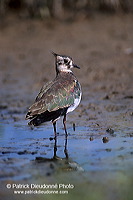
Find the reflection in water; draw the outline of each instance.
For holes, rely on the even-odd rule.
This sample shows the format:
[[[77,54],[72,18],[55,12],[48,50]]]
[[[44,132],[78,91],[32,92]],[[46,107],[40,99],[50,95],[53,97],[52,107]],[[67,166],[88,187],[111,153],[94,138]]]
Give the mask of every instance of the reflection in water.
[[[68,154],[67,143],[68,145],[68,140],[67,136],[68,138],[67,134],[65,137],[64,150],[65,158],[61,158],[57,156],[57,136],[53,139],[55,139],[54,148],[54,153],[53,160],[57,160],[59,161],[60,159],[60,164],[62,164],[62,170],[73,171],[73,170],[76,171],[84,171],[82,167],[79,166],[79,164],[71,160],[73,159],[69,158]]]
[[[40,162],[43,163],[47,162],[51,163],[55,163],[53,164],[56,165],[56,170],[67,171],[84,171],[82,167],[78,166],[80,165],[74,161],[70,158],[69,158],[67,146],[68,143],[67,136],[66,134],[64,145],[64,152],[65,156],[64,158],[57,156],[57,149],[58,151],[57,144],[57,135],[54,139],[53,157],[51,158],[40,157],[36,157],[36,160],[39,164]]]
[[[68,157],[67,143],[68,143],[67,140],[67,136],[66,134],[64,145],[64,151],[65,157],[63,158],[57,156],[57,149],[58,151],[57,144],[57,136],[56,136],[53,138],[51,139],[50,137],[50,140],[54,139],[54,144],[53,153],[53,157],[51,158],[37,157],[36,156],[36,160],[42,162],[47,160],[48,162],[48,160],[53,161],[61,159],[60,160],[66,159],[64,160],[68,160],[69,156]]]
[[[68,155],[67,144],[67,134],[65,138],[64,150],[65,158],[68,159]],[[54,147],[54,157],[52,158],[57,159],[57,136],[53,139],[55,140]]]
[[[68,159],[68,155],[67,144],[67,134],[65,140],[65,145],[64,152],[67,159]]]

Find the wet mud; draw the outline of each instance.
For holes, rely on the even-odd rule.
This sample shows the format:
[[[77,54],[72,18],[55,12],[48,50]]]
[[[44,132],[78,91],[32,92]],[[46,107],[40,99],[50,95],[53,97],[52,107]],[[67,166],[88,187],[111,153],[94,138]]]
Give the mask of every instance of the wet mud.
[[[73,22],[66,22],[30,20],[17,20],[13,18],[7,19],[6,25],[1,27],[0,32],[0,68],[1,72],[0,77],[1,92],[0,105],[0,179],[2,187],[1,194],[3,199],[10,199],[12,194],[12,199],[18,199],[18,195],[14,194],[14,189],[7,189],[6,184],[29,184],[33,183],[40,184],[52,184],[59,183],[75,185],[73,190],[67,189],[69,194],[60,195],[56,196],[56,194],[45,195],[46,199],[56,198],[61,199],[88,199],[110,200],[114,199],[129,200],[133,198],[132,186],[133,182],[133,177],[132,173],[133,165],[133,82],[133,55],[132,51],[133,45],[133,38],[132,34],[133,30],[133,16],[129,14],[125,15],[120,14],[108,16],[104,15],[99,15],[86,20],[84,19]],[[55,75],[54,66],[54,59],[50,52],[51,50],[72,56],[76,64],[80,66],[81,70],[73,70],[82,85],[83,96],[80,106],[73,112],[67,115],[67,122],[68,136],[66,141],[61,118],[57,123],[58,133],[56,142],[53,138],[53,128],[51,122],[45,124],[34,128],[28,126],[24,118],[28,108],[33,102],[43,83],[53,79]],[[23,195],[19,196],[20,199],[37,199],[35,198],[44,199],[43,195],[38,195],[30,194],[29,196]]]

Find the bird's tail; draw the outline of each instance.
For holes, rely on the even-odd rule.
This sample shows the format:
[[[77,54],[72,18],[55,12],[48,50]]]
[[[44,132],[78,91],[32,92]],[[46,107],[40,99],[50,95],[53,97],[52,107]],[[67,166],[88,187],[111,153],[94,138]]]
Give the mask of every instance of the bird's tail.
[[[28,124],[28,125],[32,126],[30,125],[37,126],[38,126],[45,121],[44,120],[41,116],[37,116],[33,118]]]

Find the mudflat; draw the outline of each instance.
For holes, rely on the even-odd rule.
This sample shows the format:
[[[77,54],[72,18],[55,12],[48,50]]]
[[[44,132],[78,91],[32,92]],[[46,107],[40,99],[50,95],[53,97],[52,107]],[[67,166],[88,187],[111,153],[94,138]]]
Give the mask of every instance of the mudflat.
[[[31,20],[17,19],[11,16],[1,25],[0,32],[0,83],[1,87],[0,108],[1,113],[0,116],[1,122],[0,127],[1,147],[0,160],[2,189],[1,194],[4,199],[9,199],[11,194],[15,200],[18,197],[14,192],[13,184],[23,184],[29,188],[19,188],[25,192],[31,190],[31,184],[57,184],[56,192],[47,193],[46,199],[55,198],[63,199],[63,190],[66,199],[79,199],[83,198],[108,200],[117,199],[133,199],[132,187],[133,179],[132,175],[133,161],[133,78],[133,15],[129,14],[106,15],[102,14],[97,14],[87,19],[79,19],[72,22],[68,21],[61,22],[54,20]],[[65,54],[71,56],[76,64],[80,66],[80,70],[74,70],[74,73],[80,82],[82,87],[83,96],[79,107],[73,112],[67,116],[67,126],[69,134],[68,139],[66,147],[64,132],[61,120],[58,123],[58,135],[56,147],[54,140],[49,140],[53,135],[53,128],[50,122],[33,129],[28,126],[25,117],[28,107],[32,104],[42,85],[55,78],[55,73],[54,58],[51,51],[61,54]],[[34,192],[27,192],[29,199],[36,199]],[[46,188],[41,188],[45,193],[39,194],[39,198],[43,200],[43,195],[46,195]],[[64,184],[67,188],[59,189],[59,184]],[[64,154],[65,146],[69,155]],[[11,184],[11,188],[7,189],[7,184]],[[21,195],[19,198],[25,199],[25,195]]]

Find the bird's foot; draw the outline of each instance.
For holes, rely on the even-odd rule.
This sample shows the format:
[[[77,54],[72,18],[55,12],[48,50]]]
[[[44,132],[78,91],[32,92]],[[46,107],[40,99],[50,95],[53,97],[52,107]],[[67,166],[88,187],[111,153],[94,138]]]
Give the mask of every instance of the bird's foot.
[[[50,141],[54,140],[55,136],[54,138],[52,137],[49,138]]]

